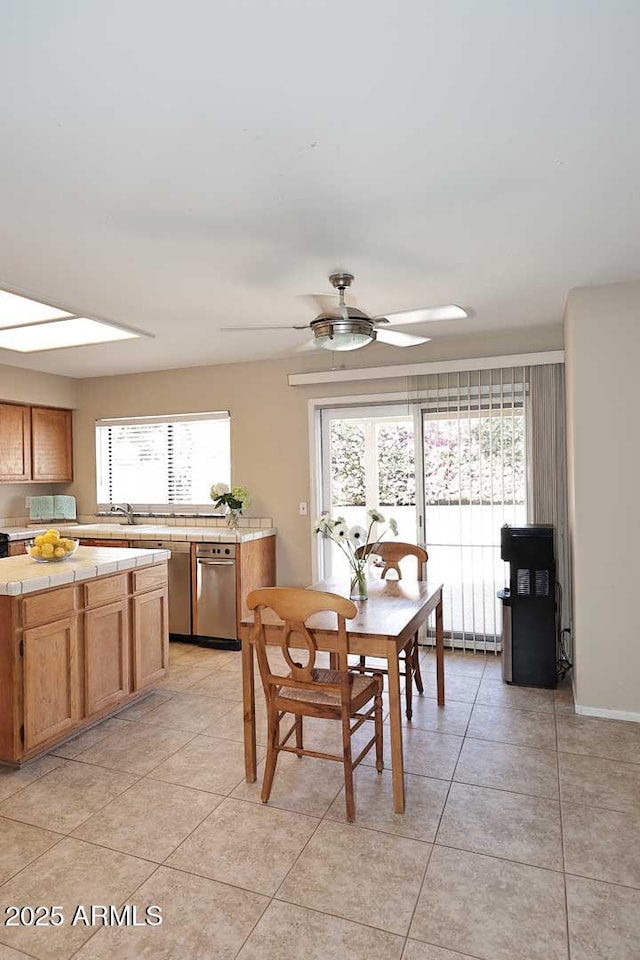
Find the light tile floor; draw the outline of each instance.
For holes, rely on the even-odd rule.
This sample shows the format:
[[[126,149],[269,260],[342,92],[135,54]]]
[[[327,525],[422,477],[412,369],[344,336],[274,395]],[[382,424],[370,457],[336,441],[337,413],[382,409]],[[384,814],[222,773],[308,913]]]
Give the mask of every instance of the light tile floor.
[[[547,691],[504,686],[498,659],[471,654],[446,656],[447,706],[436,706],[434,654],[422,656],[426,695],[415,699],[413,724],[405,726],[407,813],[393,815],[389,770],[378,776],[369,757],[356,773],[357,824],[345,823],[342,766],[321,760],[281,757],[269,806],[259,803],[259,786],[244,782],[239,654],[172,644],[173,673],[151,696],[19,771],[0,770],[0,960],[179,960],[542,960],[638,960],[640,956],[640,725],[575,717],[569,688]],[[162,907],[161,926],[71,926],[76,905],[135,905],[139,921],[148,905]],[[66,921],[59,926],[6,926],[6,906],[61,905]],[[339,747],[338,724],[306,720],[306,742]],[[259,763],[264,755],[265,708],[258,708]]]

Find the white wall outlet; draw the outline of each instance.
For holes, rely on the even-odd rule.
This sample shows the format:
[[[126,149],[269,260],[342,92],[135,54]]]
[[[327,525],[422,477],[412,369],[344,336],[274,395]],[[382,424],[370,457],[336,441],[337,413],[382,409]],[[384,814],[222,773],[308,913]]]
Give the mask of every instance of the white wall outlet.
[[[299,501],[299,516],[308,516],[308,501]]]

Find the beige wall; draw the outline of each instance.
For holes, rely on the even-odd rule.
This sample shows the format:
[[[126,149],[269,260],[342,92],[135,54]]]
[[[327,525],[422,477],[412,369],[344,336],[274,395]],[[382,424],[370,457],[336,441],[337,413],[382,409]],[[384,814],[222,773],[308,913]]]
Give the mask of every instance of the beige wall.
[[[640,355],[640,282],[573,289],[568,298],[565,319],[565,349],[567,381],[567,432],[569,471],[569,501],[574,583],[574,641],[576,702],[588,712],[634,714],[640,721],[640,647],[638,643],[638,589],[640,529],[639,492],[640,486],[640,450],[638,420],[638,366]]]
[[[223,409],[230,409],[232,429],[232,482],[247,486],[253,495],[252,516],[272,516],[278,529],[278,581],[282,584],[306,585],[311,579],[311,526],[314,518],[298,516],[298,501],[310,499],[308,404],[309,398],[403,391],[408,389],[407,378],[289,388],[286,374],[329,368],[332,355],[325,353],[274,361],[180,369],[143,374],[89,379],[80,382],[76,423],[76,480],[71,492],[76,494],[81,513],[92,513],[96,507],[94,425],[96,419],[122,416],[181,413]],[[498,355],[562,348],[562,331],[556,328],[474,339],[440,341],[407,353],[375,349],[375,360],[366,350],[340,361],[349,365],[370,365]]]
[[[79,381],[69,378],[4,365],[0,365],[0,400],[63,407],[72,409],[76,407]],[[25,503],[25,497],[67,492],[69,485],[59,484],[12,484],[0,483],[0,517],[6,518],[26,516],[28,512]]]

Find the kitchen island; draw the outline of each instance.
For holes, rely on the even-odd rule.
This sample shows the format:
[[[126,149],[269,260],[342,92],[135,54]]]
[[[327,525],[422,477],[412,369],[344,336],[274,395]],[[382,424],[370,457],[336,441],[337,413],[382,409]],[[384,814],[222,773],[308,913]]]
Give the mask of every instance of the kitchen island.
[[[39,563],[25,555],[0,559],[0,762],[18,765],[43,753],[148,692],[168,670],[167,550],[80,547],[72,557],[57,563]]]

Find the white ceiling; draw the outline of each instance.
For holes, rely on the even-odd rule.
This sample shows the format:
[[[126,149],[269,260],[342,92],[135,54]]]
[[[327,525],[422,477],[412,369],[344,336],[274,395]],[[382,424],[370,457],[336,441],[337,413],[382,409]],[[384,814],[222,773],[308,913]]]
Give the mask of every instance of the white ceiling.
[[[470,320],[406,329],[435,337],[560,324],[567,291],[577,285],[628,280],[640,277],[640,127],[638,123],[640,3],[620,0],[466,0],[215,0],[121,0],[47,3],[43,0],[0,0],[0,287],[42,298],[67,309],[143,329],[155,338],[29,355],[0,351],[0,362],[77,377],[280,356],[305,340],[305,333],[218,333],[219,326],[295,323],[312,319],[295,294],[330,289],[326,277],[335,266],[354,271],[359,304],[375,313],[453,301],[474,309]],[[411,360],[411,350],[397,351],[399,363]],[[379,345],[365,348],[372,363]]]

